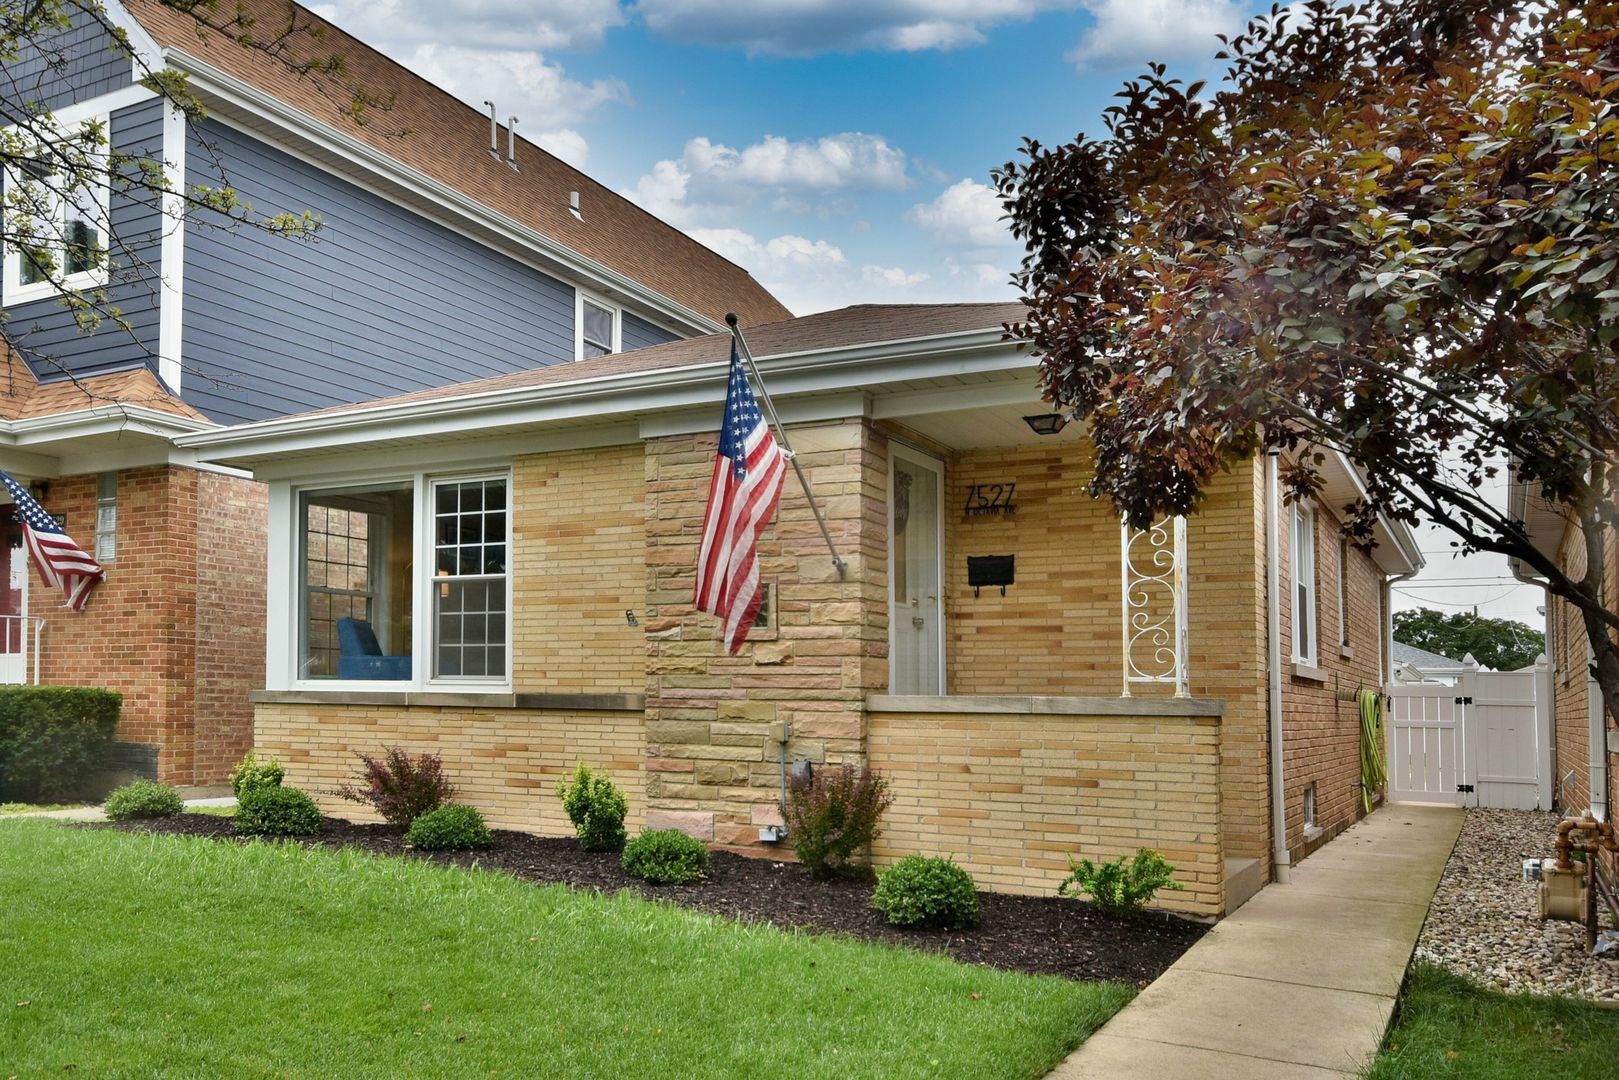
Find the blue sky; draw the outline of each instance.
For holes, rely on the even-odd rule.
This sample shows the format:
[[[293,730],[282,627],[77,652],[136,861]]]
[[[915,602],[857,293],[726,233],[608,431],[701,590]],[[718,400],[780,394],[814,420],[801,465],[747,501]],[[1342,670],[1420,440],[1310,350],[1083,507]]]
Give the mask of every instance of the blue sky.
[[[337,0],[315,10],[475,105],[487,99],[520,118],[518,130],[749,269],[798,315],[858,302],[998,299],[1011,296],[1006,276],[1017,260],[987,185],[990,169],[1012,157],[1024,134],[1049,142],[1100,129],[1100,114],[1123,79],[1159,57],[1195,78],[1215,70],[1216,32],[1237,30],[1262,4],[1231,0],[641,0]]]
[[[1012,157],[1025,134],[1050,143],[1101,130],[1100,116],[1123,81],[1157,58],[1187,80],[1219,75],[1217,32],[1233,32],[1270,4],[1236,0],[635,0],[336,0],[315,10],[474,105],[492,98],[504,117],[519,116],[519,131],[747,268],[798,315],[856,303],[1010,299],[1009,273],[1018,260],[987,185],[990,169]],[[1397,606],[1469,607],[1539,625],[1539,590],[1513,583],[1499,557],[1449,558],[1449,534],[1426,528],[1419,535],[1430,565],[1419,579],[1397,586]]]

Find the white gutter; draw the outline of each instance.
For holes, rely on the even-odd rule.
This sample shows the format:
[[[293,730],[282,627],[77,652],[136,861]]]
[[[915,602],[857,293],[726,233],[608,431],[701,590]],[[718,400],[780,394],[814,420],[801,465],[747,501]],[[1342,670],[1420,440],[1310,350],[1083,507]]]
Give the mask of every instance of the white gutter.
[[[1277,454],[1273,452],[1265,456],[1267,632],[1267,665],[1269,676],[1268,703],[1273,874],[1276,883],[1287,884],[1290,880],[1291,858],[1287,843],[1286,823],[1282,678],[1281,666],[1279,536],[1280,503]]]
[[[96,435],[129,433],[172,439],[178,436],[216,431],[220,426],[211,422],[135,405],[108,404],[70,412],[10,421],[0,421],[0,445],[22,447]]]
[[[595,417],[608,414],[688,406],[722,399],[729,357],[715,361],[407,401],[275,419],[188,435],[175,440],[182,447],[205,450],[209,459],[216,460],[353,445],[370,437],[394,439]],[[1000,327],[924,337],[778,354],[757,361],[779,395],[856,388],[891,378],[915,379],[989,368],[1008,370],[1034,366],[1034,359],[1003,342]],[[988,356],[988,363],[978,362],[964,353]]]
[[[681,331],[715,332],[724,330],[723,324],[686,306],[510,217],[488,207],[462,191],[432,177],[315,118],[280,99],[188,53],[171,47],[164,50],[165,62],[190,76],[190,87],[307,142],[318,149],[335,154],[496,235],[512,238],[596,291],[635,299],[665,319],[675,320]]]

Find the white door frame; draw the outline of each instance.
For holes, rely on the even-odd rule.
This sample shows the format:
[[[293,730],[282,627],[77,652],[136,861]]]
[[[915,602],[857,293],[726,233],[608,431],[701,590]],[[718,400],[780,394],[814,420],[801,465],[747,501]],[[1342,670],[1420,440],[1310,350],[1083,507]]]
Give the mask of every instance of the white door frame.
[[[936,561],[937,631],[939,684],[935,693],[943,696],[948,684],[945,662],[946,650],[946,627],[944,583],[946,559],[944,528],[945,465],[941,458],[891,438],[889,445],[887,489],[887,583],[886,588],[889,616],[889,690],[895,692],[898,652],[896,645],[897,624],[893,614],[897,608],[895,593],[895,535],[893,510],[895,503],[895,462],[899,457],[934,470],[938,478],[936,496],[936,550],[938,554]]]
[[[17,638],[19,646],[15,653],[0,652],[0,685],[20,685],[28,682],[32,621],[29,617],[30,570],[26,544],[16,550],[17,565],[22,566],[20,597],[20,610],[14,617],[18,623]],[[7,568],[10,573],[12,555],[7,555]],[[12,503],[8,500],[3,506],[11,507]]]

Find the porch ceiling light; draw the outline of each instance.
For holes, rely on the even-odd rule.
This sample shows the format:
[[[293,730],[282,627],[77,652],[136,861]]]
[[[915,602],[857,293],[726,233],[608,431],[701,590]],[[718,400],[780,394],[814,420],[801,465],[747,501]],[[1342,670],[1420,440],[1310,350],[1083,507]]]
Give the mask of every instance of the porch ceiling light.
[[[1062,413],[1049,413],[1022,417],[1035,434],[1044,436],[1057,434],[1067,425],[1067,419]]]

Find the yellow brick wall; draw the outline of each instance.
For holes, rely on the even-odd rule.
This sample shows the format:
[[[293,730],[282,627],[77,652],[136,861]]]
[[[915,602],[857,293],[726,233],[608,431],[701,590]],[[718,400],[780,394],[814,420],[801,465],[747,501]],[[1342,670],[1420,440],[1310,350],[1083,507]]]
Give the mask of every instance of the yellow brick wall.
[[[576,712],[391,705],[298,704],[258,704],[255,717],[255,749],[278,757],[286,767],[286,784],[306,789],[327,812],[356,819],[369,819],[364,807],[328,793],[354,775],[357,750],[377,756],[385,747],[400,746],[412,753],[441,754],[448,777],[459,789],[458,800],[479,807],[492,825],[553,835],[573,834],[554,791],[557,782],[581,761],[609,773],[630,800],[627,826],[633,834],[640,827],[645,807],[643,775],[643,718],[640,712]]]
[[[869,719],[870,762],[888,776],[894,798],[873,853],[879,866],[911,853],[952,857],[972,873],[980,886],[998,891],[1050,896],[1068,872],[1067,856],[1108,859],[1151,846],[1175,864],[1185,891],[1161,891],[1156,906],[1205,916],[1222,913],[1222,854],[1219,809],[1219,727],[1216,718],[1052,715],[959,715],[872,713]]]
[[[1590,805],[1590,715],[1593,687],[1589,672],[1589,650],[1583,616],[1574,606],[1558,598],[1550,596],[1551,614],[1548,658],[1554,666],[1554,775],[1558,807],[1566,811],[1582,811]],[[1559,565],[1569,574],[1580,578],[1587,570],[1587,558],[1582,535],[1571,528],[1566,531],[1559,548]],[[1619,535],[1609,532],[1604,550],[1604,582],[1610,608],[1619,596]],[[1610,805],[1619,780],[1618,772],[1610,760]],[[1612,721],[1604,719],[1605,726],[1612,727]]]
[[[640,693],[644,688],[646,650],[642,630],[629,625],[626,610],[645,616],[645,453],[641,443],[635,445],[519,456],[513,461],[514,685],[515,692],[586,693]]]

